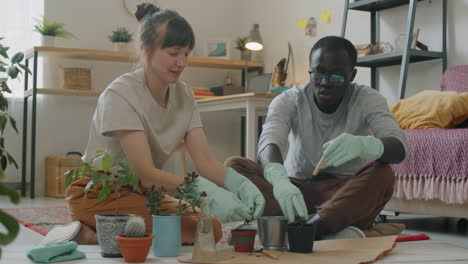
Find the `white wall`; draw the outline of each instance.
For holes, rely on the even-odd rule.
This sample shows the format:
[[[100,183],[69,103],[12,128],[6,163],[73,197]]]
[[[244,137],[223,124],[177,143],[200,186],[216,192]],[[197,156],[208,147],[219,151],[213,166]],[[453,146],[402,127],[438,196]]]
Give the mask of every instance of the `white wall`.
[[[294,0],[202,0],[196,1],[165,0],[159,1],[163,7],[176,10],[190,22],[196,34],[197,45],[194,51],[195,55],[203,55],[203,44],[205,39],[230,39],[233,45],[236,37],[248,34],[253,23],[259,23],[265,46],[264,52],[254,55],[263,59],[265,63],[265,72],[272,72],[275,65],[281,58],[287,56],[287,42],[291,41],[294,57],[294,64],[290,65],[288,83],[295,81],[301,83],[308,82],[308,55],[311,47],[321,37],[327,35],[339,35],[341,31],[343,8],[343,0],[318,1]],[[44,160],[46,155],[58,155],[73,150],[83,151],[87,140],[89,124],[97,98],[80,98],[60,96],[39,96],[38,101],[37,168],[37,194],[43,193],[43,182]],[[135,33],[137,24],[134,18],[127,14],[121,0],[83,0],[79,1],[67,0],[45,0],[45,15],[51,19],[65,22],[67,26],[79,39],[75,40],[59,40],[56,45],[64,47],[99,49],[112,49],[107,37],[116,26],[127,26]],[[239,154],[239,143],[240,119],[238,113],[222,112],[201,115],[210,145],[218,159],[222,161],[229,156]],[[59,85],[58,80],[62,67],[70,65],[92,67],[92,75],[93,89],[102,89],[118,75],[132,69],[133,65],[118,63],[96,63],[88,61],[66,61],[53,59],[46,62],[48,66],[43,84],[52,87]],[[468,41],[468,35],[464,33],[468,24],[468,0],[449,0],[449,38],[448,42],[449,66],[468,63],[468,52],[464,47]],[[441,46],[441,33],[440,18],[441,0],[419,2],[415,23],[421,27],[420,40],[432,50],[439,50]],[[411,95],[425,89],[438,89],[441,73],[441,62],[434,61],[410,65],[407,94]],[[381,16],[381,40],[393,42],[396,35],[404,31],[407,13],[406,6],[386,11]],[[222,84],[227,70],[188,68],[182,78],[193,85],[210,87]],[[345,35],[355,43],[369,43],[369,14],[352,11],[348,17],[348,29]],[[388,98],[390,103],[396,101],[399,76],[399,67],[382,68],[380,80],[381,92]],[[331,24],[318,21],[318,34],[315,38],[306,37],[303,31],[295,26],[300,18],[318,17],[325,10],[332,12]],[[365,84],[371,83],[368,69],[360,68],[356,81]],[[173,162],[168,166],[168,170],[177,171],[177,164]],[[17,159],[20,163],[20,137],[18,137]],[[232,71],[235,75],[235,83],[239,83],[239,72]],[[237,51],[232,50],[232,57],[236,59],[240,56]],[[21,103],[14,108],[21,112]],[[21,115],[16,113],[19,124]],[[11,178],[6,181],[19,181]]]
[[[308,63],[308,56],[310,49],[317,40],[326,35],[340,35],[344,5],[342,0],[326,1],[312,1],[300,0],[288,1],[289,5],[280,0],[242,0],[244,17],[240,26],[247,32],[252,23],[260,23],[261,33],[265,43],[264,58],[267,72],[272,72],[279,59],[287,56],[287,41],[291,42],[296,62],[289,73],[288,83],[295,81],[303,83],[308,81],[307,71]],[[468,63],[468,52],[464,45],[468,40],[468,34],[464,33],[468,24],[468,0],[448,0],[448,67]],[[437,0],[417,2],[415,26],[420,28],[419,40],[429,46],[429,50],[442,51],[442,0]],[[419,63],[410,65],[409,70],[406,96],[410,96],[427,89],[438,89],[442,71],[442,62],[439,60]],[[380,40],[389,42],[395,46],[395,39],[406,30],[406,25],[408,6],[403,6],[398,8],[382,11],[380,17],[381,29]],[[368,13],[350,10],[348,17],[346,37],[356,44],[370,42],[370,17]],[[379,88],[382,94],[387,98],[389,103],[394,103],[399,99],[398,86],[400,70],[399,66],[380,68]],[[333,14],[330,25],[319,20],[317,36],[313,38],[307,37],[296,25],[300,18],[319,17],[323,11],[329,11]],[[370,71],[366,68],[359,68],[355,82],[370,85]]]
[[[89,130],[89,124],[95,108],[97,97],[45,96],[39,95],[37,112],[36,163],[36,195],[44,194],[44,169],[45,157],[51,155],[63,155],[69,151],[85,151]],[[130,16],[124,8],[123,1],[109,0],[94,1],[90,0],[73,1],[69,0],[44,0],[44,14],[48,19],[66,23],[67,27],[78,39],[57,39],[56,46],[60,47],[98,49],[113,49],[107,37],[114,28],[121,26],[126,26],[133,32],[137,31],[138,24],[133,16]],[[204,0],[201,6],[199,2],[175,1],[159,1],[163,7],[175,10],[188,19],[193,26],[197,39],[197,44],[194,51],[195,55],[203,55],[203,50],[204,39],[228,39],[239,34],[239,29],[235,26],[238,16],[240,7],[235,1],[227,0]],[[131,70],[136,66],[131,64],[72,60],[65,60],[58,58],[45,57],[39,60],[40,69],[39,88],[56,88],[61,86],[60,79],[64,67],[86,67],[92,69],[92,89],[103,90],[110,82],[121,74]],[[222,85],[226,74],[228,70],[189,68],[184,73],[183,79],[189,81],[192,85],[209,87]],[[21,165],[21,137],[17,136],[8,141],[12,146],[11,151]],[[22,106],[21,101],[11,100],[15,102],[11,110],[13,115],[20,125],[22,116]],[[214,117],[234,122],[239,119],[237,115],[228,113]],[[19,182],[19,171],[15,172],[8,172],[6,182]],[[234,82],[240,84],[240,71],[232,71]],[[178,171],[178,167],[174,162],[168,165],[168,170]],[[238,146],[238,142],[234,141],[226,150]],[[229,156],[221,150],[214,152],[218,155]],[[238,58],[239,54],[233,51],[232,58]],[[31,114],[29,114],[29,127],[31,127]],[[136,43],[131,49],[135,51]],[[209,121],[206,126],[211,127]],[[208,10],[218,10],[213,12]],[[29,168],[29,158],[27,163]]]

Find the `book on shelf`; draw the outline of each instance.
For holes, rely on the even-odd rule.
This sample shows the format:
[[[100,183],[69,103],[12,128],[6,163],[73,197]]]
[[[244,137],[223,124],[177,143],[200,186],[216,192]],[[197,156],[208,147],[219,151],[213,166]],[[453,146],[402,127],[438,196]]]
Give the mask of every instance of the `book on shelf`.
[[[195,92],[210,92],[210,89],[205,87],[194,87],[196,86],[192,87],[192,90]]]
[[[195,95],[206,96],[213,96],[216,95],[212,92],[194,92]]]
[[[210,98],[217,97],[214,95],[195,95],[195,99],[199,99]]]

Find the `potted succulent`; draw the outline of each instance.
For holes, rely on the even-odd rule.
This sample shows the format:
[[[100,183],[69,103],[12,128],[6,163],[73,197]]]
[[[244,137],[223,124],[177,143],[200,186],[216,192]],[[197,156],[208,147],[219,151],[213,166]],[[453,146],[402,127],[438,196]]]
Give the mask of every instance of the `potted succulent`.
[[[317,228],[316,224],[307,224],[305,219],[298,217],[295,222],[288,224],[288,228],[287,230],[288,234],[289,250],[290,252],[301,253],[312,253],[316,230]]]
[[[8,122],[17,134],[18,132],[15,119],[8,114],[8,101],[4,94],[12,92],[7,84],[9,80],[17,79],[19,75],[24,71],[31,72],[21,63],[24,58],[24,54],[21,52],[16,53],[10,60],[8,53],[9,47],[3,46],[0,42],[0,127],[0,145],[1,149],[0,154],[0,181],[5,177],[5,172],[8,166],[12,165],[18,169],[18,166],[15,160],[5,148],[5,141],[4,132],[8,124]],[[17,221],[7,214],[0,210],[0,225],[4,225],[4,229],[0,233],[0,246],[6,245],[12,242],[16,237],[19,231],[19,225]],[[0,182],[0,191],[0,196],[7,196],[12,203],[16,204],[20,201],[18,192],[16,190],[12,189]],[[0,36],[0,41],[3,40]]]
[[[232,237],[232,241],[234,246],[234,251],[237,252],[253,252],[255,240],[255,238],[257,231],[254,229],[235,229],[231,230]]]
[[[55,44],[55,37],[70,38],[76,38],[74,35],[65,29],[66,24],[56,21],[50,22],[44,15],[42,21],[37,19],[36,18],[37,23],[34,27],[34,30],[42,35],[41,42],[41,46],[46,46],[53,47]]]
[[[114,30],[113,30],[110,36],[108,36],[109,40],[113,43],[114,51],[128,52],[128,43],[132,41],[132,33],[130,33],[128,29],[124,27],[120,27]]]
[[[93,188],[101,188],[98,197],[99,200],[104,200],[114,191],[119,198],[121,186],[127,186],[136,192],[140,193],[139,186],[139,179],[127,162],[121,160],[116,162],[112,160],[109,154],[98,150],[97,155],[88,162],[83,163],[80,167],[69,171],[66,178],[66,186],[68,187],[74,179],[75,180],[90,176],[91,180],[85,188],[85,193],[84,198],[86,199],[88,192]],[[115,210],[115,214],[107,215],[96,215],[96,229],[99,243],[101,250],[102,257],[121,257],[120,251],[115,236],[123,233],[126,224],[131,215],[119,214],[119,199],[117,199],[117,205]]]
[[[199,194],[196,193],[197,191],[195,180],[198,174],[194,173],[188,173],[180,187],[177,186],[175,198],[179,200],[177,205],[175,214],[164,214],[162,213],[168,209],[162,208],[162,204],[165,203],[164,199],[166,191],[163,187],[157,188],[153,187],[144,194],[147,196],[148,202],[149,213],[153,218],[153,233],[154,237],[152,246],[154,255],[160,257],[174,257],[180,255],[181,241],[181,215],[187,214],[187,209],[191,208],[196,213],[196,208],[200,203]]]
[[[245,45],[247,41],[247,37],[243,36],[244,37],[238,37],[236,40],[236,45],[235,49],[239,50],[240,52],[241,60],[251,60],[251,51],[246,48]]]
[[[123,234],[116,236],[122,254],[126,262],[131,263],[140,263],[145,262],[152,243],[153,235],[149,234],[145,234],[146,227],[145,225],[144,218],[139,216],[132,216],[127,222],[125,226],[125,230]]]

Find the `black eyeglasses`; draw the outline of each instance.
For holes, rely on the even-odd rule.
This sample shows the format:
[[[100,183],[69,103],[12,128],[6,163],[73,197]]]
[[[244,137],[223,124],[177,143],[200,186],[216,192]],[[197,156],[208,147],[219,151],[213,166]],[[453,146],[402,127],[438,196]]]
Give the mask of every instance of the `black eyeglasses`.
[[[342,84],[345,82],[345,78],[343,75],[335,74],[330,74],[328,77],[328,81],[335,84]],[[310,74],[310,78],[314,80],[316,84],[317,83],[322,83],[327,77],[328,76],[324,74],[319,72],[309,72]]]

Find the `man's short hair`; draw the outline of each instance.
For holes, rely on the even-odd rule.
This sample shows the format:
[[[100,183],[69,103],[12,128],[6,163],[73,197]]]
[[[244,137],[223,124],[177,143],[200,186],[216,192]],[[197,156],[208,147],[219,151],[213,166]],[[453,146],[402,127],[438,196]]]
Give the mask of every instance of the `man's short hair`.
[[[351,63],[353,70],[357,63],[357,52],[353,44],[348,40],[344,38],[336,36],[326,36],[317,41],[313,47],[309,55],[309,60],[311,63],[311,57],[313,52],[318,49],[321,48],[333,49],[333,50],[337,49],[341,49],[345,50],[348,54],[351,60]]]

